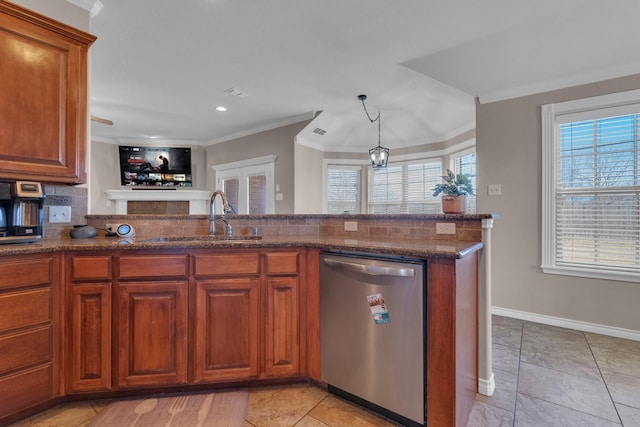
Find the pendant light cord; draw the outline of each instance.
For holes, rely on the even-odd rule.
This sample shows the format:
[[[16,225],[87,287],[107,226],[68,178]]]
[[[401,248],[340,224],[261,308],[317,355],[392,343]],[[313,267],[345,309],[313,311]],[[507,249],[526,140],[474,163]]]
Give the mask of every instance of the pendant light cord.
[[[371,118],[370,114],[369,114],[364,101],[366,100],[366,95],[359,95],[358,97],[361,101],[365,112],[367,116],[371,123],[378,122],[378,147],[382,146],[381,145],[381,114],[380,109],[377,116],[374,120]]]

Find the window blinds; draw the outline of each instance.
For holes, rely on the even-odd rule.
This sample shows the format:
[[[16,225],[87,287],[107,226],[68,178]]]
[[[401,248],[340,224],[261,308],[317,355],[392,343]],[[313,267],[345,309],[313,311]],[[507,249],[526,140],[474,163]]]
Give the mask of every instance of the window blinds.
[[[556,127],[555,164],[555,265],[591,270],[607,270],[634,273],[640,273],[640,148],[638,140],[638,113],[561,123]]]
[[[439,213],[441,208],[440,199],[432,196],[433,189],[436,184],[441,182],[441,164],[439,159],[430,161],[397,165],[389,165],[384,169],[371,169],[369,173],[369,213],[392,214],[409,213],[413,214],[432,213]]]
[[[361,212],[360,191],[360,168],[348,167],[330,166],[327,171],[328,182],[327,185],[328,214],[339,214],[346,213],[357,214]]]

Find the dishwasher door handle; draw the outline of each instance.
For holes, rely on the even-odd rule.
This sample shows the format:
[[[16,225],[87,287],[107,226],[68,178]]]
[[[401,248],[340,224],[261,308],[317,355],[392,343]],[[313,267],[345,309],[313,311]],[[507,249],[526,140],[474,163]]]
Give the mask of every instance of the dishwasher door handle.
[[[348,270],[368,275],[377,276],[411,277],[415,277],[415,270],[412,268],[385,267],[377,265],[358,264],[358,263],[341,261],[327,258],[323,258],[323,261],[326,265],[334,268]]]

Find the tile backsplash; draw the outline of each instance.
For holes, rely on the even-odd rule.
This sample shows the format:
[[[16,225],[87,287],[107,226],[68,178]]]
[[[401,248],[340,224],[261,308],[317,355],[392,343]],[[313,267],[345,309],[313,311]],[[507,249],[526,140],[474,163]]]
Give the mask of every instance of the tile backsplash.
[[[81,186],[73,186],[61,184],[44,184],[45,196],[43,213],[44,219],[44,234],[45,238],[59,238],[62,233],[68,233],[71,227],[75,224],[87,224],[85,217],[88,210],[88,188]],[[71,206],[71,217],[69,223],[49,223],[49,206]]]

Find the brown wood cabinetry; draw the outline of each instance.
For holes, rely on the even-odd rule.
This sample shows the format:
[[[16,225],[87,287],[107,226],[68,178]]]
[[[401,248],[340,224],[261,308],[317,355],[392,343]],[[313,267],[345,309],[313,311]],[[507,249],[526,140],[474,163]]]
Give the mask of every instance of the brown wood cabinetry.
[[[69,393],[105,390],[111,389],[111,362],[112,258],[109,254],[80,255],[74,254],[67,258],[67,267],[70,273],[70,278],[67,282],[67,354],[68,368],[66,372],[66,380]]]
[[[85,161],[87,132],[87,52],[96,37],[5,1],[0,1],[0,56],[2,63],[0,71],[0,116],[3,120],[0,132],[0,178],[27,179],[52,182],[81,183],[86,181]]]
[[[62,391],[59,375],[60,371],[60,326],[61,322],[60,299],[60,259],[58,254],[39,254],[35,255],[9,256],[0,258],[0,403],[0,420],[48,401],[60,395]]]
[[[186,384],[187,378],[188,260],[188,256],[183,254],[167,255],[159,254],[119,256],[119,262],[117,315],[118,335],[118,384],[121,387]],[[166,278],[177,278],[170,281]]]
[[[257,378],[259,374],[259,279],[252,277],[244,278],[223,278],[200,280],[196,281],[196,305],[194,321],[195,336],[194,341],[194,379],[195,383],[230,380]]]
[[[299,282],[301,253],[297,252],[277,252],[265,254],[265,267],[266,273],[265,286],[266,290],[265,337],[265,359],[264,374],[269,377],[282,376],[292,376],[300,374],[300,359]]]
[[[299,250],[268,251],[199,253],[194,256],[194,267],[196,282],[194,357],[194,382],[295,376],[300,374],[300,355],[299,280],[301,255]]]

